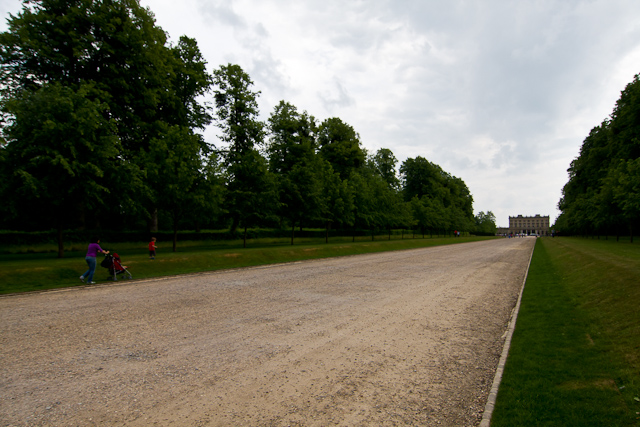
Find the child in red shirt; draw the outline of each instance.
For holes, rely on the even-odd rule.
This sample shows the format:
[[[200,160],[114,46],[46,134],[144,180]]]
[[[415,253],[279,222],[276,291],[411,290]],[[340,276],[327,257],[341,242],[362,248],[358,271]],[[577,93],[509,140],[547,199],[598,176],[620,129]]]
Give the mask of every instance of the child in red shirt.
[[[154,237],[152,237],[150,242],[148,246],[149,250],[149,256],[151,260],[155,259],[157,245],[156,247],[156,238]]]

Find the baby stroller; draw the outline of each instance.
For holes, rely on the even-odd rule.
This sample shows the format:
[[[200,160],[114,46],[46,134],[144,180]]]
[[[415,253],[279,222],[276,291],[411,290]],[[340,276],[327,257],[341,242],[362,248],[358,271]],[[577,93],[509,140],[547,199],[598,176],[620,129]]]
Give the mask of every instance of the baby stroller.
[[[110,253],[105,255],[105,259],[101,262],[101,266],[108,269],[110,275],[109,279],[117,282],[117,275],[123,275],[123,277],[128,279],[132,279],[131,273],[127,270],[127,266],[122,265],[121,260],[118,254],[114,252],[113,254]]]

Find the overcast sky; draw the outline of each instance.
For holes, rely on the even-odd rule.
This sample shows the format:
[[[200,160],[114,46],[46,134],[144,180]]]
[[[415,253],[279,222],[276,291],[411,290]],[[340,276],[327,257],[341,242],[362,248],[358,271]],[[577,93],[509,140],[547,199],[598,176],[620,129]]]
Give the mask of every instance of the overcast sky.
[[[590,130],[610,115],[621,92],[640,70],[640,0],[533,1],[497,0],[338,0],[140,0],[155,14],[157,22],[175,43],[182,34],[196,39],[211,70],[229,62],[240,65],[250,76],[261,93],[259,102],[262,119],[266,119],[281,99],[321,120],[337,116],[354,127],[369,153],[388,147],[401,163],[408,158],[423,157],[464,180],[473,195],[475,212],[492,211],[497,217],[497,226],[508,226],[509,215],[550,215],[552,224],[559,213],[557,203],[568,177],[567,170]],[[20,0],[0,0],[0,13],[5,17],[22,9]],[[218,144],[214,127],[204,132],[209,142]],[[3,18],[0,30],[7,29]]]

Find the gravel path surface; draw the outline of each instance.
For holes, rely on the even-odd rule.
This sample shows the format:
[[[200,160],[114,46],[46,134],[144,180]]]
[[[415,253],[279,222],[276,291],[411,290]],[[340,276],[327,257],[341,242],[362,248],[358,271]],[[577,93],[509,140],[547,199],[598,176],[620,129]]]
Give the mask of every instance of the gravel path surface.
[[[315,426],[478,425],[498,362],[511,312],[516,303],[535,238],[494,240],[432,248],[320,260],[144,281],[122,282],[0,298],[0,424],[4,426],[149,426]]]

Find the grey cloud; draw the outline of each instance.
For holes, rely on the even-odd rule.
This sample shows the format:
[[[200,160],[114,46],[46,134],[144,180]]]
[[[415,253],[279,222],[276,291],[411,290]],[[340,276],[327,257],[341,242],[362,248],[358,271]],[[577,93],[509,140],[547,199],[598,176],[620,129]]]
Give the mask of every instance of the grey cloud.
[[[251,77],[255,84],[256,90],[260,90],[268,96],[272,93],[282,93],[288,90],[289,83],[285,73],[281,70],[282,66],[279,60],[273,56],[270,44],[270,35],[263,22],[252,22],[237,12],[233,1],[220,1],[216,2],[200,1],[199,6],[202,13],[212,19],[215,24],[229,25],[233,30],[233,40],[241,49],[230,52],[228,45],[225,49],[229,52],[224,56],[232,62],[239,63]]]
[[[280,62],[274,58],[268,50],[258,52],[256,51],[251,60],[251,66],[247,71],[255,82],[258,90],[267,89],[263,91],[263,96],[267,97],[266,101],[268,102],[267,109],[273,108],[282,99],[287,99],[286,95],[290,90],[290,84],[289,79],[285,71],[283,71]],[[261,108],[264,116],[266,112],[265,108]]]
[[[355,104],[355,100],[348,92],[344,85],[338,77],[334,77],[331,88],[317,93],[317,95],[326,109],[326,111],[330,113],[335,111],[338,107],[347,107]]]
[[[393,119],[405,122],[402,127],[409,128],[406,122],[416,121],[428,141],[414,141],[416,147],[427,143],[436,155],[442,155],[453,146],[462,148],[466,145],[464,134],[470,139],[473,135],[487,134],[497,141],[514,141],[515,146],[491,162],[492,167],[505,159],[522,164],[540,159],[540,153],[547,148],[544,144],[553,143],[553,129],[564,121],[561,99],[574,96],[582,96],[591,89],[585,85],[595,77],[601,80],[610,72],[614,57],[620,56],[619,52],[605,53],[604,42],[620,46],[614,31],[607,27],[610,23],[605,17],[600,23],[588,16],[589,25],[576,21],[588,6],[572,4],[562,7],[543,2],[539,10],[526,4],[512,2],[502,10],[495,8],[461,10],[459,1],[438,10],[417,2],[399,2],[395,16],[405,16],[418,33],[427,34],[435,49],[448,49],[454,53],[455,63],[444,63],[426,57],[422,58],[423,71],[413,77],[398,74],[412,89],[403,101],[405,108],[413,111],[394,115]],[[446,121],[441,120],[440,110],[458,109],[466,120],[455,129]],[[603,68],[596,72],[589,70],[586,78],[584,70],[592,67],[595,51],[604,53]],[[477,161],[474,165],[467,162],[466,167],[484,168],[486,164]],[[416,133],[407,132],[407,138],[416,138]],[[447,28],[437,22],[447,22]]]
[[[234,11],[233,6],[233,1],[229,0],[212,1],[206,0],[199,0],[198,5],[198,9],[204,18],[212,19],[214,25],[219,23],[228,25],[234,28],[244,30],[248,26],[243,17]]]

